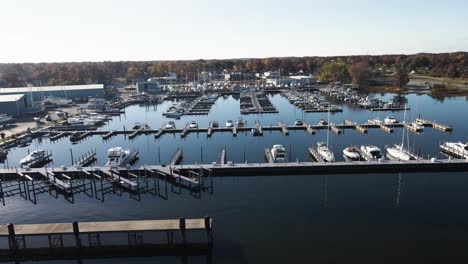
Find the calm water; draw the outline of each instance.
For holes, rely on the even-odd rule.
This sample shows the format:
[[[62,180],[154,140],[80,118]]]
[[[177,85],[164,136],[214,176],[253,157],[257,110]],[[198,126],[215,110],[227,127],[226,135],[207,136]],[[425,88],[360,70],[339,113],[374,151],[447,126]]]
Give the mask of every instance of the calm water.
[[[202,193],[198,200],[185,190],[180,194],[170,192],[167,200],[144,194],[140,202],[133,200],[125,193],[121,196],[107,195],[104,203],[82,195],[75,197],[75,204],[70,204],[62,198],[56,199],[46,195],[40,195],[38,206],[17,198],[8,199],[6,206],[0,208],[0,223],[25,223],[149,219],[210,216],[214,218],[215,238],[214,263],[259,263],[310,262],[329,263],[347,261],[399,263],[441,263],[460,259],[467,260],[468,200],[468,179],[464,173],[426,173],[415,174],[312,175],[308,176],[238,177],[214,178],[214,194]],[[263,148],[280,142],[287,147],[291,160],[308,161],[307,146],[326,139],[326,131],[319,131],[314,137],[300,131],[290,131],[289,137],[277,132],[266,132],[264,137],[254,137],[249,133],[241,133],[234,139],[231,133],[215,133],[209,140],[204,133],[188,135],[184,140],[178,135],[165,135],[159,139],[142,135],[131,141],[120,135],[104,142],[100,137],[89,138],[77,145],[70,145],[68,137],[51,144],[47,138],[36,140],[27,148],[14,150],[9,153],[8,162],[12,167],[31,150],[38,148],[53,151],[54,166],[70,165],[70,148],[76,157],[91,149],[98,150],[98,165],[106,163],[106,150],[113,146],[139,148],[141,158],[135,165],[167,163],[177,148],[182,147],[184,151],[184,163],[211,162],[217,159],[221,147],[226,146],[228,159],[237,162],[263,162]],[[420,113],[425,118],[453,124],[454,130],[451,134],[427,128],[422,134],[409,133],[410,145],[424,155],[438,156],[438,143],[447,140],[466,140],[468,128],[466,121],[468,106],[465,96],[436,101],[427,96],[408,95],[410,121]],[[364,135],[348,129],[343,135],[330,134],[330,144],[338,158],[346,145],[374,144],[380,147],[401,141],[401,128],[390,134],[375,129]],[[160,127],[166,120],[161,115],[170,103],[166,102],[157,106],[132,106],[127,109],[125,116],[117,117],[102,129],[119,129],[132,127],[135,122],[147,122],[152,127]],[[175,122],[179,128],[191,120],[196,120],[201,128],[207,126],[210,120],[218,120],[222,127],[227,119],[239,118],[239,100],[219,98],[208,116],[185,117]],[[281,121],[291,124],[303,114],[279,94],[270,97],[280,114],[243,116],[252,125],[258,118],[264,126]],[[331,122],[340,123],[345,119],[363,122],[372,117],[386,118],[387,112],[375,113],[344,104],[344,112],[331,115]],[[178,262],[178,258],[150,258],[152,259],[91,260],[84,263],[163,263]],[[303,115],[306,122],[315,123],[322,118],[326,119],[327,113]],[[203,263],[202,258],[190,258],[189,263]],[[401,120],[403,112],[391,113]],[[383,95],[388,99],[393,95]],[[72,263],[63,261],[56,263]]]

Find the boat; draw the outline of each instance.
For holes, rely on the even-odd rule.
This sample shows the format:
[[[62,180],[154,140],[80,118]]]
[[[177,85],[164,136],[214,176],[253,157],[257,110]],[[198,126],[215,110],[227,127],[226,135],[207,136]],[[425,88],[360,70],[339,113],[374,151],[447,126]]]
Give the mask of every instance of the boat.
[[[12,123],[14,120],[15,119],[5,114],[0,114],[0,124],[4,125],[7,124]]]
[[[49,114],[45,116],[45,120],[48,121],[52,121],[52,119],[50,115]]]
[[[57,110],[55,114],[59,117],[63,117],[67,115],[66,114],[64,111],[58,110],[58,112]]]
[[[389,116],[385,118],[384,121],[385,124],[394,124],[398,123],[398,122],[395,117],[391,116]]]
[[[32,119],[36,122],[40,122],[41,118],[39,117],[35,117]]]
[[[421,125],[416,122],[413,122],[408,125],[412,126],[416,131],[422,131],[424,130],[424,126]]]
[[[166,129],[175,129],[175,123],[174,121],[170,121],[166,123],[165,128]]]
[[[320,125],[324,126],[328,125],[328,122],[326,120],[322,119],[320,119],[318,123]]]
[[[198,124],[194,121],[191,121],[189,124],[189,128],[194,129],[198,128]]]
[[[343,154],[345,157],[346,158],[350,160],[359,160],[361,159],[361,155],[359,149],[356,147],[348,147],[343,150]]]
[[[226,127],[230,128],[234,126],[232,125],[234,125],[232,120],[227,120],[226,123]]]
[[[23,166],[30,165],[28,164],[35,163],[45,161],[45,160],[47,156],[46,151],[42,150],[36,150],[34,151],[33,151],[28,155],[24,158],[20,160],[20,165]]]
[[[368,145],[366,146],[361,146],[361,152],[366,156],[368,160],[378,160],[383,158],[383,156],[381,150],[377,147],[372,145]]]
[[[405,129],[403,129],[402,136],[401,144],[399,145],[396,144],[392,147],[387,147],[386,149],[387,153],[387,157],[391,159],[407,161],[409,160],[413,160],[416,158],[406,149],[405,149],[404,145]],[[406,109],[404,112],[404,116],[403,123],[405,123],[406,119]],[[405,105],[405,110],[406,108],[406,103]]]
[[[374,119],[369,119],[368,122],[370,124],[376,125],[380,125],[382,124],[382,120],[381,122],[380,118],[372,118]]]
[[[183,114],[184,113],[176,110],[172,110],[170,111],[169,111],[165,113],[162,114],[168,118],[170,118],[179,119]]]
[[[41,105],[46,108],[52,108],[66,106],[72,104],[72,100],[59,97],[50,96],[46,96],[42,102],[42,104]]]
[[[112,167],[116,167],[125,166],[130,163],[135,159],[137,155],[136,151],[120,147],[113,147],[108,150],[108,160],[106,164],[106,166]]]
[[[441,149],[444,150],[450,154],[455,154],[458,156],[468,159],[468,142],[465,143],[461,142],[446,142],[441,145],[440,146]]]
[[[239,127],[244,127],[245,125],[245,123],[243,119],[241,118],[239,118],[236,123],[236,126]]]
[[[218,121],[212,121],[211,123],[211,127],[214,128],[218,128],[219,126],[219,125]]]
[[[142,127],[140,123],[138,122],[136,122],[133,127],[132,129],[135,130],[137,130],[141,128]]]
[[[318,153],[324,161],[329,162],[334,162],[335,160],[335,158],[333,152],[329,149],[327,144],[323,142],[318,142],[317,145],[317,151]]]
[[[414,160],[414,157],[401,145],[396,144],[392,147],[388,147],[386,148],[387,154],[387,156],[391,159],[407,161],[410,160]]]
[[[279,144],[274,144],[270,151],[274,162],[284,162],[286,161],[285,152],[285,148],[283,145]]]
[[[295,126],[303,126],[304,125],[303,121],[298,119],[298,121],[297,119],[294,123]]]

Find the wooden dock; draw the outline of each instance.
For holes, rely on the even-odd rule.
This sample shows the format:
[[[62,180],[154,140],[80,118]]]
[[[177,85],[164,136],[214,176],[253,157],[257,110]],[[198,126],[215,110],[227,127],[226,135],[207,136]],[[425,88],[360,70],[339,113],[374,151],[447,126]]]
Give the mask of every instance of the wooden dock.
[[[223,148],[222,147],[220,155],[219,164],[222,165],[226,164],[226,150],[227,149]]]
[[[336,134],[342,134],[343,131],[340,129],[335,126],[337,125],[331,125],[330,128],[330,130]]]
[[[268,164],[269,163],[275,163],[275,162],[272,155],[270,151],[270,149],[266,148],[265,147],[264,152],[265,158]]]
[[[118,131],[113,130],[111,131],[110,131],[104,135],[102,135],[102,137],[104,140],[108,140],[109,139],[118,133],[116,132]]]
[[[14,224],[0,225],[0,239],[8,239],[8,248],[0,250],[0,261],[29,260],[45,260],[83,258],[111,258],[128,256],[185,255],[203,255],[210,256],[213,243],[213,220],[208,216],[204,218],[187,219],[183,218],[177,219],[124,221],[92,222],[57,223],[35,224]],[[112,234],[124,234],[129,239],[112,240],[113,242],[108,244],[108,236]],[[159,233],[165,234],[166,239],[158,242],[149,242]],[[44,243],[48,240],[48,247],[42,247],[40,241],[42,237]],[[71,240],[64,240],[66,236],[74,238]],[[205,234],[200,236],[200,232]]]
[[[313,161],[320,162],[325,162],[325,161],[322,157],[317,151],[315,148],[311,147],[309,147],[309,153]]]
[[[183,154],[182,149],[179,148],[175,153],[172,158],[170,164],[172,165],[170,166],[178,165],[181,161],[183,157]]]
[[[393,133],[393,128],[391,128],[391,127],[387,125],[382,124],[378,127],[381,127],[379,128],[385,132],[389,133]]]
[[[451,125],[445,125],[434,121],[430,121],[422,118],[417,118],[416,121],[419,124],[426,127],[431,127],[438,130],[446,132],[454,131]]]
[[[284,136],[285,134],[286,136],[289,135],[289,131],[288,128],[283,122],[279,121],[278,124],[278,125],[280,128]]]

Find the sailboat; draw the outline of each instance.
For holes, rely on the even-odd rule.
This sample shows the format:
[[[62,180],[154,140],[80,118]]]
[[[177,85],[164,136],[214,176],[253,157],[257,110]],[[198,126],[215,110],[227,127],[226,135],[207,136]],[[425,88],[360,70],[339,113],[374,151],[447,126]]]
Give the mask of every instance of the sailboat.
[[[329,105],[328,109],[328,113],[327,132],[327,141],[326,143],[322,142],[318,142],[317,145],[317,151],[318,153],[324,161],[329,162],[334,162],[335,160],[335,158],[333,152],[329,149],[328,144],[329,146],[329,142],[330,122],[330,105]]]
[[[413,155],[404,147],[404,143],[405,129],[403,129],[402,136],[401,145],[396,144],[392,147],[388,147],[386,148],[387,152],[387,156],[392,159],[407,161],[408,160],[413,160],[415,159]],[[405,103],[404,119],[403,123],[406,119],[406,105]]]

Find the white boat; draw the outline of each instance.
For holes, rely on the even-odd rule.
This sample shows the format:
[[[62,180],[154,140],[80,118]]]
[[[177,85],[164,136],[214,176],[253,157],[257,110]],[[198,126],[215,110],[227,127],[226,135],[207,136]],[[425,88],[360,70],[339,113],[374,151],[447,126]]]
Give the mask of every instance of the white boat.
[[[375,160],[382,159],[383,157],[381,150],[377,147],[372,145],[369,145],[365,146],[361,146],[361,150],[364,155],[368,157],[368,159]]]
[[[329,149],[327,144],[323,142],[318,142],[317,145],[317,151],[324,161],[329,162],[334,162],[335,160],[335,158],[333,152]]]
[[[125,166],[131,163],[134,158],[135,160],[137,153],[136,151],[120,147],[113,147],[108,150],[108,160],[106,164],[106,166],[112,167],[116,167]]]
[[[189,124],[189,128],[194,129],[198,128],[198,124],[194,121],[191,121]]]
[[[390,147],[386,148],[387,154],[388,155],[390,159],[403,160],[403,161],[414,160],[414,157],[402,146],[404,145],[398,145],[396,144],[392,147]]]
[[[385,124],[394,124],[398,123],[397,119],[396,118],[392,116],[389,116],[385,118],[384,121]]]
[[[231,120],[227,120],[226,123],[226,127],[230,128],[233,127],[233,121]]]
[[[401,144],[399,145],[396,144],[392,147],[387,147],[386,149],[388,158],[398,160],[408,161],[409,160],[413,160],[416,158],[406,149],[405,149],[404,145],[405,129],[403,129],[402,136]],[[403,122],[404,124],[406,121],[406,110],[405,110]],[[405,108],[406,109],[406,105],[405,103]]]
[[[40,161],[45,159],[46,157],[46,151],[42,150],[37,150],[33,151],[28,155],[24,158],[20,160],[20,165],[22,166],[27,165],[31,163]]]
[[[285,153],[285,149],[283,145],[279,144],[275,144],[270,151],[274,162],[285,162],[286,160]]]
[[[170,111],[169,111],[163,114],[164,115],[168,118],[173,118],[178,119],[184,114],[176,110],[172,110]]]
[[[67,114],[63,111],[59,110],[57,112],[56,110],[56,115],[59,117],[63,117]]]
[[[424,126],[421,125],[416,122],[412,122],[411,124],[410,122],[410,126],[411,126],[417,130],[418,131],[422,131],[424,130]]]
[[[343,155],[347,158],[351,160],[359,160],[361,159],[361,155],[359,149],[356,147],[348,147],[343,150]]]
[[[444,144],[440,145],[440,148],[449,152],[468,159],[468,141],[467,143],[457,142],[445,142]]]
[[[380,118],[372,118],[374,119],[369,119],[368,122],[370,124],[376,125],[380,125],[382,124],[382,120],[381,122]]]
[[[295,126],[303,126],[304,124],[302,120],[296,120],[294,123]]]
[[[243,119],[241,118],[240,117],[236,123],[236,126],[239,127],[244,127],[245,125],[245,123]]]
[[[166,129],[175,129],[175,123],[172,121],[170,121],[166,123],[165,128]]]
[[[42,106],[43,106],[46,108],[51,108],[65,106],[72,104],[72,100],[66,99],[59,97],[50,96],[46,96],[42,102]]]

